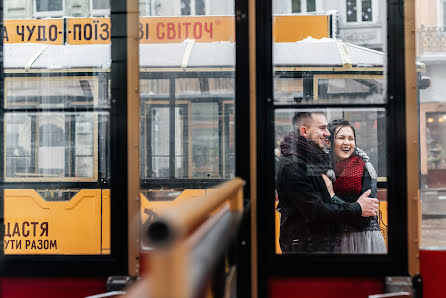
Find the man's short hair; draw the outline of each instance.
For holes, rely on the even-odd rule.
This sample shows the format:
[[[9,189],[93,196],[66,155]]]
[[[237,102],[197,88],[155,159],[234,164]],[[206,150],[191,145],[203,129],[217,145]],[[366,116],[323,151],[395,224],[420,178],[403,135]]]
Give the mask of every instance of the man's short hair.
[[[300,134],[300,127],[305,126],[310,126],[310,122],[312,121],[312,115],[315,114],[319,114],[325,116],[327,115],[323,112],[296,112],[293,117],[292,120],[293,127],[294,131],[298,134]]]

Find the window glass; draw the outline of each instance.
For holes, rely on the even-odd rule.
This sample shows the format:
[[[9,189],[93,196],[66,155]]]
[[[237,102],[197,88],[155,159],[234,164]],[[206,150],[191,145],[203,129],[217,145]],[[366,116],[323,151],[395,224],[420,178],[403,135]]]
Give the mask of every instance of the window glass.
[[[51,109],[57,108],[77,106],[91,106],[98,103],[98,82],[96,78],[90,77],[25,77],[15,77],[13,78],[6,78],[5,83],[6,102],[5,105],[10,108],[39,107],[43,107]],[[104,105],[107,102],[100,102]]]
[[[385,109],[336,109],[322,110],[296,110],[280,109],[275,112],[274,155],[276,175],[277,195],[276,225],[279,231],[276,235],[276,253],[330,253],[353,254],[385,254],[387,250],[387,211],[386,190],[377,187],[377,182],[385,170],[386,158],[386,149],[381,140],[381,133],[385,131]],[[374,197],[380,198],[380,212],[367,220],[358,213],[354,219],[349,216],[342,218],[330,218],[328,214],[325,222],[321,222],[309,215],[323,212],[322,208],[330,209],[339,204],[349,203],[349,209],[366,189],[372,189]],[[308,112],[316,118],[306,124],[312,129],[308,136],[297,136],[299,119],[297,115]],[[335,196],[331,198],[321,177],[322,173],[329,175],[331,170],[333,174],[331,183]],[[306,159],[317,151],[321,159],[317,165]],[[317,197],[325,205],[314,207],[309,203]],[[306,173],[300,172],[304,165],[297,166],[297,159],[305,163]],[[311,220],[316,227],[308,229],[308,224]],[[296,205],[291,202],[297,199],[304,203]],[[356,175],[350,172],[354,166]],[[322,127],[315,127],[316,123]]]
[[[37,181],[43,178],[48,181],[78,181],[81,176],[84,181],[97,181],[98,175],[97,171],[98,167],[97,157],[98,153],[98,113],[75,114],[65,113],[8,113],[5,118],[6,122],[6,181]]]
[[[302,101],[304,97],[303,93],[304,89],[303,85],[304,79],[302,78],[285,78],[277,77],[274,81],[275,99],[277,102],[286,103],[290,103]]]
[[[156,217],[176,201],[203,194],[209,189],[233,177],[235,173],[235,79],[235,30],[234,1],[179,0],[171,3],[159,1],[152,5],[148,2],[140,3],[140,10],[146,15],[156,16],[156,20],[165,36],[140,41],[140,84],[141,196],[141,224],[145,227]],[[175,25],[175,37],[171,29],[171,24]],[[142,242],[143,247],[150,247],[149,243]]]
[[[233,78],[205,78],[199,78],[177,79],[176,82],[176,93],[178,96],[192,94],[226,94],[231,95],[234,91],[234,82]]]
[[[169,138],[164,137],[169,135],[169,107],[154,107],[150,110],[149,119],[150,123],[147,123],[151,126],[146,129],[149,129],[151,133],[151,140],[150,144],[152,152],[152,166],[151,171],[146,174],[150,177],[156,177],[169,178],[169,162],[170,142]],[[149,169],[145,170],[149,171]]]
[[[205,13],[205,1],[203,0],[195,0],[195,9],[196,15],[204,15]]]
[[[110,9],[110,2],[101,0],[77,1],[49,0],[5,1],[3,24],[9,33],[2,47],[2,103],[0,107],[1,126],[0,137],[3,141],[1,176],[1,206],[5,230],[0,255],[109,255],[111,251],[111,207],[114,200],[111,196],[110,140],[111,136],[110,116],[111,104],[122,103],[123,98],[111,99],[111,90],[121,86],[112,79],[110,35],[111,21],[101,10]],[[28,223],[38,222],[39,231],[32,232],[32,225],[26,230]],[[23,227],[20,234],[14,233],[14,226]],[[94,9],[98,17],[88,19]],[[15,31],[16,27],[25,28],[23,32]],[[119,54],[113,58],[120,59]]]
[[[191,0],[181,0],[181,15],[191,15]]]
[[[158,79],[154,80],[146,79],[142,79],[140,82],[140,88],[141,96],[145,96],[164,95],[169,95],[169,80],[165,79]]]
[[[346,16],[347,22],[356,22],[357,20],[357,0],[347,0],[346,3]]]
[[[301,11],[301,0],[292,0],[292,12],[295,13],[300,13]]]
[[[308,12],[312,12],[316,11],[316,0],[291,0],[291,12],[294,13]]]
[[[446,173],[446,99],[444,98],[446,74],[444,70],[445,63],[441,57],[446,54],[446,49],[444,37],[445,15],[445,1],[429,2],[415,0],[416,10],[416,18],[417,66],[419,115],[419,149],[421,218],[421,249],[438,250],[444,250],[446,246],[445,236],[446,232],[444,228],[446,221],[445,197],[446,185],[445,181]]]
[[[443,18],[443,27],[446,27],[446,3],[444,0],[442,4]]]
[[[371,21],[373,20],[372,7],[372,0],[362,0],[362,18],[361,18],[363,22]]]
[[[386,82],[385,25],[369,26],[353,22],[370,21],[378,15],[372,15],[372,1],[349,0],[345,2],[316,2],[322,6],[315,8],[316,1],[291,1],[293,11],[298,6],[302,12],[338,10],[338,14],[310,14],[283,16],[287,4],[276,5],[273,10],[273,105],[268,105],[272,111],[274,128],[271,153],[274,158],[275,216],[275,250],[277,254],[299,253],[336,254],[386,254],[388,250],[387,243],[387,192],[386,145],[387,135],[386,124],[387,110]],[[347,26],[339,26],[339,35],[334,36],[328,28],[334,23],[352,22]],[[379,201],[379,209],[365,205],[363,199],[365,195]],[[346,216],[330,216],[332,210],[338,210]],[[365,212],[355,211],[357,199],[362,206],[361,210]],[[380,11],[385,11],[385,2],[379,2]],[[365,41],[357,38],[358,34],[368,36]],[[387,24],[384,15],[379,15],[382,24]],[[311,27],[304,22],[304,18],[312,21]],[[374,103],[374,108],[364,107]],[[367,195],[368,188],[372,192]]]
[[[220,161],[219,130],[219,106],[215,103],[197,103],[192,106],[191,130],[192,164],[192,177],[210,178],[221,177],[219,166]]]
[[[36,10],[37,12],[54,11],[58,11],[63,10],[63,1],[61,0],[35,0],[36,2]]]
[[[346,103],[357,104],[383,103],[387,102],[385,73],[386,61],[385,55],[383,51],[385,26],[340,27],[338,36],[343,39],[336,38],[330,30],[331,18],[338,15],[319,15],[303,16],[299,15],[289,16],[278,15],[274,17],[274,27],[273,62],[275,79],[274,102],[278,104],[288,104],[292,103],[307,104],[319,104],[323,103],[332,104]],[[340,15],[339,18],[349,17],[349,12],[353,10],[357,2],[347,1],[348,8],[345,16]],[[372,38],[368,41],[356,39],[358,32],[362,32]],[[304,17],[313,17],[313,26],[308,26],[304,21]],[[363,9],[368,12],[372,2],[364,1]],[[339,9],[335,4],[330,5],[326,4],[325,9]],[[386,21],[380,16],[383,23]]]
[[[307,0],[307,12],[312,12],[316,11],[316,0]]]
[[[353,78],[338,78],[334,77],[329,79],[322,78],[318,79],[317,99],[326,100],[336,100],[348,102],[369,102],[382,99],[384,88],[384,82],[381,76],[374,80],[373,76],[364,76],[358,75]]]
[[[93,8],[94,9],[110,9],[110,2],[107,0],[92,0]]]

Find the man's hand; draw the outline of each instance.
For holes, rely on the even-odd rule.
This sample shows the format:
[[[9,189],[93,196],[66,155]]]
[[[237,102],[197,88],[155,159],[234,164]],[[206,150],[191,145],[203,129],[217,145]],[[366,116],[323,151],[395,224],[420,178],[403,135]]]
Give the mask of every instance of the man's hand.
[[[331,180],[324,174],[322,174],[322,178],[323,178],[328,191],[330,195],[330,197],[333,197],[335,194],[333,189],[333,185]]]
[[[360,196],[357,201],[360,204],[362,211],[361,217],[367,217],[376,216],[378,211],[379,205],[379,200],[375,198],[371,198],[367,197],[371,194],[371,190],[369,189]]]

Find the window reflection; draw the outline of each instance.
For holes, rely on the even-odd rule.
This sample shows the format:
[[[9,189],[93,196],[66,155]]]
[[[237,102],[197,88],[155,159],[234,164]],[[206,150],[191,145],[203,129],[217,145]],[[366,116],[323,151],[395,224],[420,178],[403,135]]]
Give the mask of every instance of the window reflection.
[[[103,152],[98,152],[98,127],[99,119],[107,118],[107,114],[90,113],[75,114],[69,113],[60,114],[56,113],[6,113],[5,118],[6,126],[6,165],[5,169],[7,181],[39,181],[41,177],[49,181],[78,181],[82,179],[86,181],[98,181],[98,153],[104,159],[106,149],[102,147]]]
[[[273,72],[274,88],[273,92],[274,126],[274,153],[277,192],[276,199],[276,253],[360,253],[381,254],[386,253],[387,229],[386,189],[383,183],[386,179],[386,128],[385,119],[387,98],[386,94],[385,25],[385,3],[373,0],[323,1],[308,1],[304,0],[282,1],[278,0],[273,3],[274,26],[273,31]],[[337,171],[335,160],[349,161],[359,159],[356,147],[363,149],[367,156],[362,162],[373,168],[373,179],[368,175],[357,174],[354,179],[348,179],[347,184],[356,188],[355,192],[346,194],[343,188],[335,183],[343,180],[343,171]],[[361,218],[361,213],[354,218],[348,216],[330,217],[334,209],[341,213],[355,205],[355,201],[363,194],[367,185],[374,190],[372,196],[380,200],[380,210],[374,209],[375,214],[368,219]],[[321,114],[315,113],[323,118],[323,127],[317,127],[304,136],[297,128],[306,126],[290,124],[296,113],[315,112],[311,105],[331,106]],[[329,140],[328,123],[337,119],[349,120],[349,128],[344,129],[353,134],[351,141],[342,130],[346,145],[336,152],[327,143],[334,144],[336,139]],[[319,157],[329,157],[327,162],[307,167],[303,164],[293,168],[294,163],[298,163],[292,156],[301,161],[306,155],[301,152],[302,148],[311,153],[319,152]],[[335,187],[339,202],[330,195],[321,175],[327,171],[318,172],[321,167],[333,170],[331,182]],[[294,16],[295,21],[303,20],[299,26],[284,26],[291,21],[280,14],[300,13]],[[358,108],[367,104],[375,104],[380,108],[368,109]],[[305,124],[310,127],[315,120],[311,117]],[[374,222],[371,226],[367,224],[361,226],[360,221]],[[337,33],[328,29],[335,23]],[[286,150],[291,141],[293,150]],[[298,173],[301,168],[306,168],[305,173]],[[377,190],[378,180],[382,189]],[[380,246],[372,248],[372,242]],[[314,152],[306,150],[313,146]],[[302,184],[300,188],[295,188],[298,183]],[[348,153],[348,158],[340,158]],[[365,173],[363,166],[359,172]],[[353,238],[351,231],[356,233]],[[304,202],[294,204],[289,202]]]
[[[386,244],[387,238],[387,204],[385,196],[386,190],[377,188],[379,167],[385,164],[385,159],[378,160],[378,156],[385,156],[385,147],[378,141],[379,137],[378,127],[385,126],[385,114],[383,109],[331,109],[324,111],[300,110],[275,110],[275,150],[277,198],[276,229],[276,253],[334,253],[357,254],[382,254],[387,252]],[[362,216],[361,209],[366,210],[364,206],[355,211],[357,201],[362,195],[380,199],[380,207],[376,206],[373,214]],[[331,187],[322,178],[322,174],[327,175]],[[371,194],[363,194],[370,189]]]

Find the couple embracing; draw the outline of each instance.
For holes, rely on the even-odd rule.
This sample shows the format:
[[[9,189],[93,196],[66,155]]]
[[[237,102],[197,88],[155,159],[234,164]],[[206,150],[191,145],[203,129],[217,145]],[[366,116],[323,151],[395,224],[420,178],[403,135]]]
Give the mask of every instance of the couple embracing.
[[[294,131],[287,134],[281,144],[281,156],[276,179],[279,202],[278,209],[281,213],[280,230],[280,245],[283,253],[333,253],[378,254],[387,253],[384,239],[380,231],[377,217],[378,209],[376,173],[366,154],[356,147],[355,129],[345,120],[336,120],[328,125],[324,112],[300,112],[295,114],[292,121]],[[330,152],[323,151],[327,146]]]

